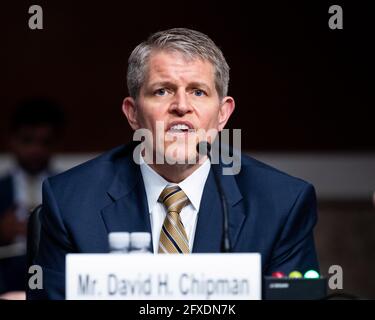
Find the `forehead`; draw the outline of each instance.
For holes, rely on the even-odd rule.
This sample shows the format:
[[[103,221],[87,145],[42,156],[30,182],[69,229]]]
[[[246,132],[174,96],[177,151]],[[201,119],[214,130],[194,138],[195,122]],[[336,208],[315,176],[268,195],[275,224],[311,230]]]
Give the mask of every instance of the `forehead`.
[[[164,80],[173,81],[205,81],[209,85],[214,85],[214,69],[213,65],[210,61],[197,57],[188,57],[182,53],[171,51],[158,51],[151,53],[148,61],[146,82],[151,82]]]

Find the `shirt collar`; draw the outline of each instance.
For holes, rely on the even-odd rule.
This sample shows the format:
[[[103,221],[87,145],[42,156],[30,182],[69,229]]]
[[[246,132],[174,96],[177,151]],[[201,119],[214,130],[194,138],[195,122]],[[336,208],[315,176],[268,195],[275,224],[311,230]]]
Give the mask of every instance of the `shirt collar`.
[[[204,188],[210,170],[211,164],[208,159],[190,175],[181,182],[177,184],[185,193],[196,211],[199,211],[199,209]],[[177,185],[169,182],[161,176],[146,163],[142,157],[140,157],[140,168],[144,183],[147,197],[149,212],[151,213],[157,203],[159,196],[166,186],[171,185]]]

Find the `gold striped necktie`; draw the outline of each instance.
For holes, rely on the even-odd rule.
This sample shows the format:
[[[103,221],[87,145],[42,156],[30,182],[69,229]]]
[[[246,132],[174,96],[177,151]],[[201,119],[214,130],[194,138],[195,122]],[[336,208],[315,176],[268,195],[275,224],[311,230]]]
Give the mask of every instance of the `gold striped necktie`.
[[[158,253],[190,253],[186,232],[181,220],[180,215],[181,210],[189,203],[189,200],[184,192],[180,188],[179,186],[172,186],[170,187],[166,187],[161,193],[158,201],[163,203],[167,211],[166,217],[164,221],[160,235],[159,246]]]

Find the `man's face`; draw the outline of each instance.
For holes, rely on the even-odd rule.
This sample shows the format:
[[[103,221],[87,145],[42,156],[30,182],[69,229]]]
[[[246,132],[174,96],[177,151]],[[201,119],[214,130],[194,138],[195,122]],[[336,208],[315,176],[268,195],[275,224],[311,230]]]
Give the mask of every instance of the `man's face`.
[[[196,157],[196,143],[200,140],[207,139],[207,136],[198,138],[197,129],[207,130],[214,129],[221,132],[234,108],[234,100],[230,97],[219,98],[215,85],[214,67],[209,61],[200,59],[189,60],[180,53],[163,51],[159,51],[151,54],[148,64],[148,70],[147,75],[136,100],[129,97],[124,100],[123,110],[130,124],[134,130],[142,128],[150,130],[154,136],[153,146],[155,151],[156,139],[162,139],[164,150],[156,147],[156,152],[164,153],[166,158],[172,157],[179,161]],[[157,122],[165,124],[163,132],[157,132]]]

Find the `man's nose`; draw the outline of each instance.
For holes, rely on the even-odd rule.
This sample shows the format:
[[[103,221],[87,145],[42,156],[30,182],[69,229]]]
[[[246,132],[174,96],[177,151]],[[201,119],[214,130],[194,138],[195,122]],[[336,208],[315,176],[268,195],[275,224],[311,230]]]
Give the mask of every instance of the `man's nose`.
[[[179,90],[178,92],[177,90],[174,99],[171,104],[170,111],[173,112],[177,113],[179,115],[183,115],[189,112],[191,112],[192,108],[189,100],[188,95],[185,91],[186,90]]]

